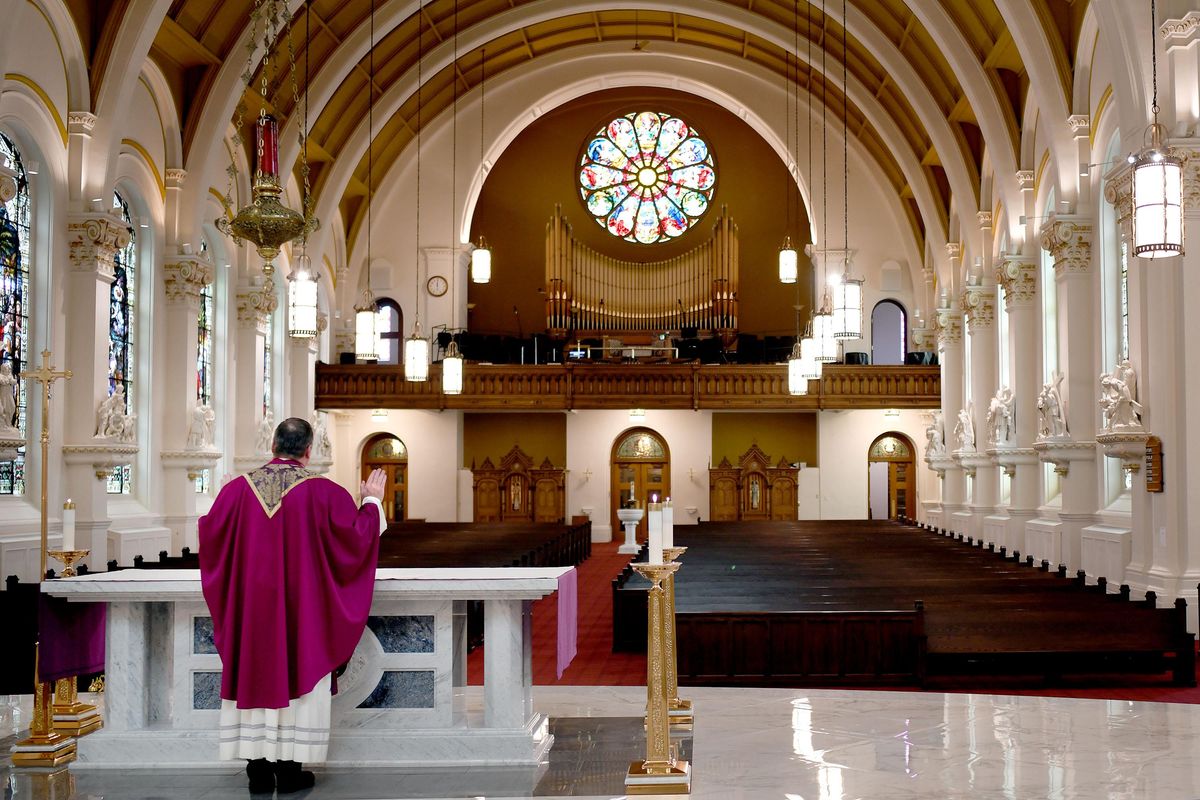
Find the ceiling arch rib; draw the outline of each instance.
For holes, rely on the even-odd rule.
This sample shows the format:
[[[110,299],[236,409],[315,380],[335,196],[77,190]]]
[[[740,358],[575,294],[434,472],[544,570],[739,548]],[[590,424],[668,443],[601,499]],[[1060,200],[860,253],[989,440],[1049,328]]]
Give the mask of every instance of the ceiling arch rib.
[[[937,43],[960,79],[970,105],[979,122],[989,157],[998,175],[999,190],[1006,204],[1012,207],[1021,201],[1015,175],[1018,169],[1017,152],[1019,131],[1011,111],[1006,112],[997,87],[988,77],[974,47],[969,42],[961,27],[955,23],[937,0],[906,0],[908,5]]]
[[[905,179],[911,182],[914,201],[928,227],[924,235],[944,244],[945,233],[943,212],[931,187],[923,180],[919,157],[902,140],[890,148]],[[329,187],[318,195],[317,214],[327,216],[334,214],[340,201],[338,187],[348,186],[354,169],[362,168],[366,147],[366,124],[359,124],[344,149],[348,156],[333,163],[326,178]],[[552,70],[557,60],[572,56],[582,58],[611,59],[613,64],[597,62],[596,68],[605,73],[618,73],[628,67],[627,51],[622,47],[617,51],[612,44],[593,43],[585,47],[580,46],[532,61],[527,59],[518,66],[495,75],[496,81],[519,80],[523,69],[543,68]],[[851,101],[862,106],[869,124],[886,130],[890,120],[880,105],[860,84],[851,80]],[[705,52],[697,46],[664,44],[660,47],[677,52],[683,66],[702,58],[711,62],[718,61],[730,69],[739,69],[735,62],[741,55]],[[406,74],[376,106],[386,111],[397,108],[409,97],[416,74]],[[460,102],[460,112],[467,108],[476,99],[472,97]],[[433,63],[439,64],[436,51],[431,58]],[[489,86],[498,86],[489,75]],[[916,231],[918,241],[922,234]]]
[[[778,25],[762,19],[740,19],[726,15],[719,23],[707,19],[698,21],[698,27],[704,28],[709,43],[721,50],[740,53],[745,56],[749,39],[743,32],[747,24],[755,28],[754,34],[763,34],[762,40],[771,44],[779,49],[780,56],[776,59],[782,70],[784,48],[791,50],[791,31],[785,31]],[[488,19],[490,31],[478,30],[467,30],[460,38],[460,52],[487,43],[489,54],[489,63],[496,64],[495,69],[503,69],[506,55],[514,52],[521,52],[526,59],[531,48],[530,39],[525,33],[531,26],[520,27],[521,23],[530,21],[513,13],[507,15],[511,19],[501,19],[504,15]],[[904,130],[923,157],[931,149],[926,135],[920,125],[914,126],[913,119],[917,116],[905,105],[899,113],[892,111],[880,115],[886,120],[880,124],[877,116],[876,127],[882,130]],[[425,109],[443,92],[448,96],[450,83],[447,75],[442,74],[449,61],[448,46],[444,45],[425,57],[430,77],[427,83],[427,90],[423,91]],[[366,110],[340,107],[332,111],[327,108],[325,116],[334,118],[336,127],[330,130],[339,141],[331,141],[331,136],[325,135],[324,149],[341,157],[345,150],[345,141],[351,134],[355,121],[361,118],[360,112]],[[393,119],[391,131],[385,125],[377,138],[385,138],[390,142],[396,143],[395,134],[411,136],[411,131],[394,130],[412,125],[398,125]],[[539,3],[546,12],[546,24],[556,26],[561,37],[568,26],[567,18],[553,18],[553,10]],[[406,45],[381,41],[381,46],[393,52],[415,47],[415,24],[407,35],[411,41]],[[672,38],[680,39],[680,20],[686,22],[696,19],[673,13],[670,17]],[[719,41],[713,44],[721,25],[740,32],[735,39],[730,36],[723,47]],[[958,176],[959,189],[970,198],[977,189],[972,181],[964,180],[962,173]],[[708,3],[714,14],[737,10],[723,3]],[[319,119],[314,125],[314,139],[320,141],[323,133],[321,129],[326,120]],[[578,27],[587,31],[587,41],[594,41],[594,27],[589,18],[588,24]],[[648,34],[652,29],[652,22],[646,19],[642,22],[643,32]],[[878,95],[883,84],[882,80],[878,86],[866,92],[867,96]],[[550,49],[542,39],[537,39],[540,54]],[[393,114],[394,104],[389,103],[382,108],[385,114]],[[379,159],[381,170],[386,168],[389,159],[385,153],[383,158]],[[459,59],[461,64],[472,57],[469,53]],[[322,192],[327,191],[327,183],[321,178]],[[285,137],[285,146],[289,146],[294,137]],[[500,37],[487,41],[488,32]],[[615,28],[616,22],[608,19],[607,24]],[[918,182],[927,178],[915,179],[909,175],[910,180]],[[507,43],[503,41],[506,36],[514,40]],[[951,153],[956,152],[954,147],[946,146]],[[356,94],[361,98],[363,85]],[[735,22],[736,28],[727,24]],[[944,126],[945,120],[939,114]],[[880,67],[879,72],[887,72]],[[949,131],[944,131],[949,139]],[[538,33],[544,33],[532,27]],[[359,183],[365,185],[365,179]],[[944,210],[940,215],[944,219]],[[684,30],[685,37],[689,32]],[[757,50],[763,49],[761,44]]]

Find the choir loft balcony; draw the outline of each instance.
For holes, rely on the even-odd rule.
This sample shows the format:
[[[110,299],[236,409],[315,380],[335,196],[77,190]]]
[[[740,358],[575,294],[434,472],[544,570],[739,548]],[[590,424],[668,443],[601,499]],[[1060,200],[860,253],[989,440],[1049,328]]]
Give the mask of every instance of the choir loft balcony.
[[[319,363],[316,368],[316,407],[322,409],[369,409],[549,410],[642,408],[657,409],[758,410],[798,410],[885,408],[938,408],[940,404],[940,378],[938,366],[897,366],[825,365],[821,379],[810,382],[808,395],[794,396],[787,394],[787,365],[700,364],[692,363],[637,364],[578,363],[525,365],[466,365],[462,394],[446,395],[441,392],[441,365],[432,365],[428,382],[407,382],[401,365],[331,365]]]

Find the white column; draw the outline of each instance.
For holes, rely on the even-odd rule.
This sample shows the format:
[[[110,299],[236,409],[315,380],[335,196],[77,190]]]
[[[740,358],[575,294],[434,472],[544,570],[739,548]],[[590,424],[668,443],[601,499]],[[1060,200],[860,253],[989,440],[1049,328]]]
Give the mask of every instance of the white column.
[[[287,343],[288,378],[287,416],[297,417],[311,421],[314,409],[315,371],[317,348],[317,340],[313,338],[298,338],[288,336]]]
[[[169,258],[164,266],[165,310],[162,331],[165,345],[164,362],[157,371],[157,381],[162,388],[161,401],[165,412],[162,454],[164,513],[164,524],[171,529],[172,553],[178,553],[185,545],[194,552],[198,549],[195,477],[201,464],[194,463],[187,449],[189,432],[196,401],[197,361],[197,330],[200,299],[203,288],[213,282],[213,267],[206,259],[186,253]]]
[[[1024,546],[1025,524],[1037,516],[1041,465],[1032,446],[1038,432],[1036,399],[1041,383],[1039,379],[1037,329],[1037,260],[1022,256],[1009,256],[998,265],[997,276],[1004,289],[1006,307],[1009,317],[1009,369],[1014,397],[1015,448],[1003,454],[1005,470],[1011,480],[1008,514],[1008,540],[1003,544],[1010,549],[1020,549]]]
[[[1097,410],[1098,373],[1093,342],[1100,328],[1095,313],[1091,242],[1093,227],[1090,219],[1072,215],[1052,215],[1041,231],[1040,244],[1054,256],[1057,299],[1059,364],[1065,376],[1062,392],[1071,444],[1056,462],[1056,471],[1062,476],[1061,531],[1062,560],[1071,572],[1081,567],[1081,533],[1084,528],[1094,523],[1097,506],[1097,451],[1095,443]]]
[[[996,391],[997,374],[996,289],[995,285],[970,285],[963,291],[962,304],[966,319],[971,351],[971,384],[972,408],[976,453],[974,457],[964,456],[961,463],[974,473],[969,507],[972,517],[971,534],[977,538],[984,538],[983,519],[995,512],[999,497],[999,487],[995,460],[985,454],[988,431],[985,423],[988,404]]]
[[[92,570],[104,570],[107,561],[108,501],[105,470],[110,459],[101,443],[95,439],[98,405],[107,396],[110,288],[114,277],[115,252],[129,243],[130,232],[120,218],[107,212],[70,216],[67,229],[70,270],[66,283],[67,351],[64,365],[74,375],[65,385],[66,421],[64,456],[67,466],[66,494],[76,501],[76,541],[79,549],[90,549],[88,564]]]
[[[938,309],[938,326],[939,360],[941,367],[941,387],[946,449],[953,453],[959,446],[953,435],[954,425],[964,404],[964,372],[963,319],[960,311],[952,306]],[[954,531],[966,533],[965,520],[954,515],[966,512],[966,477],[961,465],[956,462],[945,469],[942,481],[942,501],[944,526]],[[945,245],[950,265],[947,274],[954,275],[958,270],[961,257],[961,244],[955,242]]]
[[[255,452],[258,428],[263,416],[262,408],[263,386],[263,357],[269,318],[276,308],[277,300],[274,292],[265,291],[261,285],[252,284],[240,286],[237,295],[237,326],[234,351],[235,367],[235,398],[232,404],[235,434],[234,466],[239,472],[252,469],[266,461],[263,455]]]
[[[522,728],[532,712],[531,681],[531,633],[530,626],[531,616],[529,600],[486,600],[484,606],[485,641],[484,690],[484,723],[486,728]]]

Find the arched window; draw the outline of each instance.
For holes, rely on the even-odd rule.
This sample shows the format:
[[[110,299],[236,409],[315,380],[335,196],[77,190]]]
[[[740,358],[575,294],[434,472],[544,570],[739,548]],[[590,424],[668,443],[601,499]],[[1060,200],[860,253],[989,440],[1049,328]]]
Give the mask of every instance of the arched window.
[[[876,304],[871,314],[872,363],[878,365],[904,365],[907,351],[907,331],[906,312],[901,304],[893,300],[887,299]]]
[[[16,390],[15,418],[1,421],[18,429],[22,435],[26,433],[26,385],[21,375],[28,358],[28,311],[30,299],[30,282],[29,275],[31,228],[31,208],[27,173],[19,151],[8,137],[0,132],[0,156],[16,174],[16,194],[0,207],[0,336],[0,363],[9,365],[16,384],[11,388]],[[12,461],[0,463],[0,495],[24,495],[25,448],[21,447]]]
[[[113,194],[113,208],[117,210],[130,232],[128,244],[116,252],[114,259],[114,277],[110,289],[110,302],[108,375],[110,396],[119,390],[124,393],[126,414],[132,413],[136,407],[134,400],[135,341],[136,327],[137,231],[128,203],[118,191]],[[132,471],[129,465],[115,468],[108,480],[107,491],[111,494],[130,494],[132,487]]]
[[[399,364],[402,350],[403,326],[403,314],[398,304],[390,298],[385,297],[377,299],[377,325],[380,340],[378,364]]]
[[[267,329],[264,339],[262,368],[263,372],[262,412],[264,417],[272,407],[272,379],[274,318],[273,314],[268,317]]]
[[[197,337],[196,366],[197,370],[196,401],[198,405],[212,406],[214,391],[214,363],[213,359],[215,332],[215,312],[213,290],[213,284],[207,284],[201,289],[197,320]],[[211,485],[211,469],[202,469],[195,482],[196,494],[207,494]],[[201,256],[210,256],[207,240],[201,240]]]

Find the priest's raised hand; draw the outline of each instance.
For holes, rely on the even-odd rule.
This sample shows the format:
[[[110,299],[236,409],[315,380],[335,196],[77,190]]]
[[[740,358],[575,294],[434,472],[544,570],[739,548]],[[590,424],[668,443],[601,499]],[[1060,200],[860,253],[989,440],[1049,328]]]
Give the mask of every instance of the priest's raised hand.
[[[381,501],[387,483],[383,471],[377,469],[360,485],[361,506],[343,486],[307,470],[314,433],[306,419],[288,418],[275,428],[272,461],[225,484],[208,514],[199,520],[200,561],[203,591],[213,618],[214,641],[222,661],[220,747],[221,759],[246,759],[251,792],[292,792],[313,786],[313,773],[301,770],[300,762],[321,763],[327,758],[333,671],[349,659],[362,634],[371,605],[380,536],[387,526]]]

